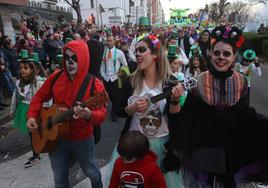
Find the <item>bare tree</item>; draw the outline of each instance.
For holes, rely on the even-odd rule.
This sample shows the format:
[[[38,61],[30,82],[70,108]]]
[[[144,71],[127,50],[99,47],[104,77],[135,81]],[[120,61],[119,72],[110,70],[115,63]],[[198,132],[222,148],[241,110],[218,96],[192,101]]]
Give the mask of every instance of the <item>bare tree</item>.
[[[219,0],[219,2],[215,2],[211,4],[210,3],[209,12],[210,18],[218,24],[224,19],[224,16],[227,11],[228,8],[230,4],[231,3],[226,1],[228,0]]]
[[[245,27],[248,20],[248,14],[250,7],[251,6],[247,3],[244,3],[246,2],[239,0],[241,1],[238,1],[231,3],[228,9],[229,21],[232,22],[241,28],[243,28]]]
[[[267,4],[268,1],[266,0],[246,0],[251,4]]]
[[[82,22],[81,10],[80,5],[80,0],[65,0],[65,2],[71,6],[75,11],[77,15],[77,25],[80,25]]]

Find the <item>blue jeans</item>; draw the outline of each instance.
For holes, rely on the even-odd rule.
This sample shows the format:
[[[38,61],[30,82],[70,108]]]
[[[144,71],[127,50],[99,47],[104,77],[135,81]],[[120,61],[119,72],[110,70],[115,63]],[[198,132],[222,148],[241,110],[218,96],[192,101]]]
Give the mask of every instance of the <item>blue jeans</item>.
[[[5,85],[8,92],[13,92],[16,87],[15,83],[13,81],[12,76],[10,72],[11,71],[4,71],[3,74],[3,81]]]
[[[56,150],[49,154],[50,161],[54,176],[55,188],[70,188],[69,179],[69,163],[71,154],[73,154],[80,165],[81,168],[85,175],[91,179],[92,188],[102,188],[101,173],[95,165],[93,161],[94,151],[95,146],[94,145],[94,141],[93,137],[91,138],[79,141],[70,141],[64,140],[60,142]]]

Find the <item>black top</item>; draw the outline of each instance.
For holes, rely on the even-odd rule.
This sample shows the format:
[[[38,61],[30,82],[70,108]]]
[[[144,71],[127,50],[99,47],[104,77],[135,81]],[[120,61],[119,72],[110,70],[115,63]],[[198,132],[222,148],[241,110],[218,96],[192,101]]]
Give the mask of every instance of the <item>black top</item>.
[[[232,174],[243,166],[260,158],[268,155],[267,139],[268,125],[268,118],[255,112],[255,109],[249,106],[246,99],[246,96],[243,97],[233,106],[220,111],[213,106],[210,106],[192,93],[188,92],[187,98],[183,107],[179,114],[168,114],[169,118],[174,121],[169,122],[170,134],[169,146],[172,147],[177,155],[181,160],[183,165],[187,167],[195,170],[221,174],[230,173]]]

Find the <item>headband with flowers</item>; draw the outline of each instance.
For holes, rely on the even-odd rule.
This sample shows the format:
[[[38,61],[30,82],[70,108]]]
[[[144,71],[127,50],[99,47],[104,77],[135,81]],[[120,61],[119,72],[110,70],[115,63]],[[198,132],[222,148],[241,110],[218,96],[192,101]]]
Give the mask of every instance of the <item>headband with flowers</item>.
[[[150,39],[150,40],[152,44],[155,49],[160,49],[160,42],[156,35],[152,34],[148,35],[143,34],[145,35],[139,37],[138,40],[139,41],[143,40],[147,38]]]
[[[152,34],[151,33],[148,37],[151,41],[155,49],[159,49],[160,47],[160,42],[156,35]]]
[[[238,49],[242,47],[244,43],[245,40],[242,34],[242,31],[236,27],[231,27],[219,26],[215,28],[214,28],[211,34],[211,44],[214,45],[218,42],[221,41],[222,41],[226,42],[230,44]]]

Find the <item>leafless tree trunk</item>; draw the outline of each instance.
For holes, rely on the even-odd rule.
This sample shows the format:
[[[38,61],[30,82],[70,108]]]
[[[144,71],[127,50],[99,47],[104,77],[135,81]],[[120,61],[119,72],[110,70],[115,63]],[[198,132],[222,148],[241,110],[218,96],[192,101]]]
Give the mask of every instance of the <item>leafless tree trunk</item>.
[[[77,25],[81,25],[82,21],[81,10],[79,2],[80,4],[80,0],[65,0],[65,2],[71,6],[75,11],[77,15]]]

